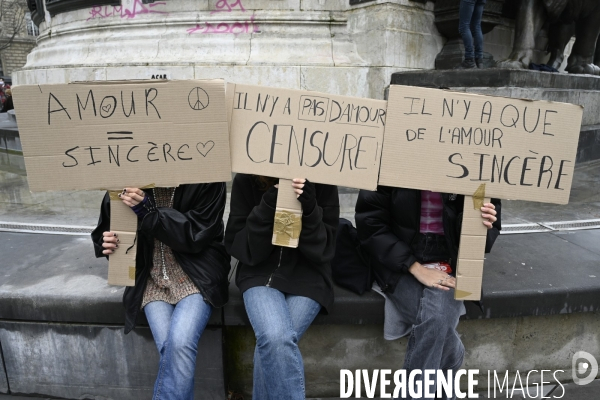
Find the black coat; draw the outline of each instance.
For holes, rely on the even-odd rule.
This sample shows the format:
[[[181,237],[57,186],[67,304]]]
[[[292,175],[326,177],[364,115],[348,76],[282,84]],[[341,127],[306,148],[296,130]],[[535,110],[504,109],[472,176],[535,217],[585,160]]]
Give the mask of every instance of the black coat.
[[[315,184],[317,205],[312,213],[302,217],[302,227],[298,248],[281,247],[272,244],[275,204],[267,204],[263,198],[264,191],[260,189],[254,176],[237,173],[234,179],[231,197],[231,208],[225,236],[225,245],[229,253],[239,260],[235,282],[242,292],[252,287],[268,285],[282,292],[307,297],[319,302],[327,311],[333,303],[333,292],[330,263],[335,253],[336,230],[339,218],[339,202],[337,186]]]
[[[408,268],[417,260],[412,251],[410,245],[420,229],[421,199],[421,192],[417,190],[379,186],[375,192],[361,191],[357,200],[355,217],[361,247],[368,255],[379,286],[385,291],[393,291],[402,274],[408,273]],[[457,195],[442,194],[443,206],[443,227],[450,254],[452,267],[455,271],[461,230],[464,196]],[[501,202],[497,199],[491,199],[497,213],[497,221],[493,223],[493,228],[487,231],[487,236],[485,252],[489,253],[501,229]]]
[[[223,243],[224,230],[223,217],[226,200],[226,183],[201,184],[183,185],[175,189],[173,208],[158,207],[156,212],[149,213],[142,219],[138,219],[138,225],[135,286],[126,288],[122,299],[126,310],[125,334],[133,329],[143,300],[143,295],[153,262],[154,238],[171,248],[176,259],[183,270],[198,288],[205,299],[215,307],[222,307],[228,300],[228,273],[230,269],[230,256],[226,253]],[[103,200],[98,225],[92,233],[92,238],[95,247],[96,257],[105,257],[102,253],[103,232],[110,231],[110,203],[108,193]],[[152,190],[145,192],[153,199]]]

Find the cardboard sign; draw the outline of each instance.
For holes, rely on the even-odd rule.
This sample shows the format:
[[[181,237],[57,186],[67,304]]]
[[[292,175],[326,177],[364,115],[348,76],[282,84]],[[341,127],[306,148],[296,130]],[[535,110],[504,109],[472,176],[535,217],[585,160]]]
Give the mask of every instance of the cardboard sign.
[[[481,184],[485,184],[485,196],[498,198],[568,204],[583,110],[582,106],[570,104],[495,97],[433,89],[392,85],[389,92],[388,117],[379,183],[383,185],[472,195]]]
[[[178,81],[132,81],[18,86],[13,89],[16,112],[27,171],[30,191],[98,189],[121,189],[125,187],[140,187],[152,184],[163,187],[171,187],[186,183],[201,183],[227,181],[231,180],[229,141],[223,81],[182,80]]]
[[[377,183],[386,117],[386,101],[332,95],[315,92],[230,84],[227,90],[227,99],[230,116],[230,134],[232,171],[287,179],[306,178],[312,182],[375,190]]]
[[[570,104],[495,97],[415,87],[392,85],[390,89],[388,105],[388,124],[386,128],[379,183],[383,185],[461,194],[465,195],[461,237],[457,265],[455,299],[480,300],[486,238],[486,229],[482,222],[480,206],[491,197],[566,204],[569,199],[583,110],[581,106]]]
[[[16,112],[27,171],[30,191],[110,189],[121,191],[125,187],[145,187],[149,185],[175,188],[181,184],[229,181],[231,177],[228,127],[225,101],[224,82],[219,80],[97,82],[54,85],[17,86],[13,89]],[[122,286],[135,286],[136,229],[138,217],[112,191],[111,196],[111,231],[118,233],[120,246],[109,258],[108,284]]]
[[[299,239],[302,228],[302,216],[303,212],[301,202],[297,199],[297,195],[292,186],[293,180],[279,179],[279,186],[277,199],[273,233],[272,244],[285,247],[297,248],[299,243]]]
[[[136,264],[136,251],[137,253],[136,238],[137,216],[130,208],[122,202],[118,196],[121,191],[110,191],[110,215],[111,221],[110,226],[110,230],[118,235],[120,241],[119,246],[109,257],[108,284],[120,286],[135,286]]]

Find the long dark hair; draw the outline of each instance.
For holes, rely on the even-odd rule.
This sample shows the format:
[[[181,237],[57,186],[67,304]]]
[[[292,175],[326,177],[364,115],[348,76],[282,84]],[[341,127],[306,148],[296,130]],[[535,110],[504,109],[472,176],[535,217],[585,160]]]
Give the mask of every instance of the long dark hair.
[[[267,176],[253,175],[258,186],[260,190],[265,191],[274,185],[278,183],[278,178],[268,177]]]

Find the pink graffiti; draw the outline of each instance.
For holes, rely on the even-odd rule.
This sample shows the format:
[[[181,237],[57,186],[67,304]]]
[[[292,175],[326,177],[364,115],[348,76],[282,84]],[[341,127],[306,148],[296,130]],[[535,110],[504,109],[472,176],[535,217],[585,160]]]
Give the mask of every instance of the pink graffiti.
[[[189,34],[195,33],[208,34],[230,34],[251,33],[258,32],[258,26],[254,22],[254,15],[249,19],[251,20],[241,22],[229,23],[222,23],[214,24],[207,22],[203,24],[197,24],[194,28],[186,29]]]
[[[216,10],[212,11],[211,14],[217,13],[220,12],[231,12],[237,7],[239,7],[239,10],[244,12],[246,11],[242,4],[242,0],[237,0],[234,2],[230,4],[229,3],[230,0],[218,0],[215,6]]]
[[[164,6],[166,2],[158,2],[146,4],[143,4],[141,0],[135,0],[132,7],[128,9],[122,6],[93,6],[89,11],[90,17],[86,20],[88,21],[92,19],[101,19],[113,17],[116,17],[132,19],[139,15],[146,14],[168,14],[168,12],[154,9],[159,6]]]
[[[245,21],[230,23],[224,22],[215,24],[207,22],[203,24],[198,24],[193,28],[187,29],[188,34],[196,33],[207,34],[231,34],[250,33],[259,32],[258,27],[254,22],[254,15],[252,15],[250,19]],[[243,7],[242,0],[236,0],[235,2],[231,2],[231,0],[218,0],[215,6],[216,10],[212,11],[211,14],[223,12],[229,13],[238,10],[244,12],[247,10]]]

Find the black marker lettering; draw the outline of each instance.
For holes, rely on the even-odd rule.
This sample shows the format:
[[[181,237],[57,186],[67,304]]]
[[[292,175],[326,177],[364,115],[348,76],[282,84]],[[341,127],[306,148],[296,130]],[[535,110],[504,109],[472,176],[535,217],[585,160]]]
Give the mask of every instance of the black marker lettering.
[[[76,146],[76,147],[69,149],[65,151],[65,155],[71,158],[75,161],[75,164],[69,165],[65,165],[64,161],[62,164],[64,168],[74,167],[78,165],[78,162],[76,158],[70,154],[69,153],[79,148],[79,146]]]
[[[133,161],[130,157],[130,155],[134,149],[140,147],[138,146],[132,146],[128,152],[126,157],[128,161],[134,163],[139,161],[138,159],[134,160]]]
[[[135,116],[135,110],[134,93],[132,90],[131,94],[131,106],[129,112],[129,114],[127,114],[125,110],[125,106],[123,97],[123,93],[121,90],[121,97],[122,109],[124,114],[127,118],[131,116],[133,113]]]
[[[290,99],[289,97],[284,108],[283,114],[285,114],[286,109],[289,116],[290,115],[291,115],[290,105],[291,101],[291,97]]]
[[[158,96],[158,92],[156,88],[145,89],[145,101],[146,115],[149,116],[149,110],[148,105],[151,104],[157,114],[159,119],[161,119],[160,113],[156,107],[153,103],[153,102],[156,98]],[[150,93],[151,93],[155,94],[154,95],[151,100],[149,97]]]
[[[547,123],[548,113],[558,113],[557,111],[551,110],[547,110],[545,111],[544,122],[544,127],[543,134],[546,135],[554,136],[555,135],[546,131],[546,126],[550,126],[552,124],[548,122]]]
[[[450,104],[448,104],[447,99],[444,98],[443,101],[443,110],[442,117],[445,116],[446,110],[447,110],[450,117],[453,117],[453,113],[454,109],[453,110],[454,105],[453,101],[450,101]]]
[[[523,114],[523,126],[526,132],[527,131],[528,133],[532,133],[537,129],[540,119],[541,111],[542,110],[538,109],[538,113],[536,122],[534,128],[531,130],[527,129],[526,119],[527,111],[528,107],[525,107]]]
[[[286,164],[284,163],[278,163],[274,162],[275,151],[275,147],[278,145],[282,145],[282,143],[277,142],[277,134],[278,126],[274,124],[274,127],[271,140],[271,149],[269,162],[272,164]]]
[[[83,148],[89,150],[91,162],[86,165],[94,165],[101,162],[102,161],[95,161],[93,154],[93,150],[97,150],[102,149],[99,147],[90,147]]]
[[[415,100],[420,100],[420,98],[406,97],[403,98],[407,99],[411,99],[411,101],[410,112],[406,113],[403,114],[407,115],[411,115],[418,114],[418,112],[415,112],[413,111],[414,105]]]
[[[357,141],[355,136],[351,134],[345,134],[344,141],[344,148],[340,170],[340,173],[343,169],[344,165],[346,156],[345,155],[346,151],[348,153],[349,167],[351,171],[352,169],[352,163],[351,150],[355,148],[357,145]],[[352,147],[348,147],[348,137],[350,137],[354,140],[354,144]]]
[[[369,139],[376,139],[375,137],[367,136],[361,136],[358,142],[355,158],[354,163],[356,169],[368,169],[365,167],[362,168],[358,166],[358,159],[361,152],[366,152],[366,150],[361,150],[361,146],[362,140],[366,138]]]
[[[90,89],[86,98],[86,102],[85,105],[82,104],[78,94],[76,94],[77,103],[78,105],[78,109],[80,120],[82,120],[81,109],[85,110],[87,106],[90,99],[91,97],[92,103],[92,107],[94,114],[94,116],[97,116],[97,114],[94,96],[92,90]]]
[[[508,174],[510,165],[513,161],[515,159],[519,159],[521,158],[517,156],[513,156],[507,163],[504,172],[504,181],[509,185],[517,185],[512,183],[511,184],[508,178]]]
[[[504,107],[501,113],[500,122],[506,127],[516,127],[516,125],[519,119],[519,112],[517,108],[513,105],[509,104]],[[513,117],[508,117],[506,118],[511,118],[512,122],[507,125],[504,121],[504,115],[507,108],[508,108],[511,107],[516,113],[516,119],[513,115]]]
[[[491,181],[492,183],[496,181],[495,178],[495,174],[497,171],[498,177],[497,181],[501,183],[504,161],[504,157],[503,155],[500,162],[498,165],[498,160],[497,155],[494,155],[492,161],[492,172]]]
[[[468,115],[471,104],[471,101],[469,101],[463,100],[465,107],[465,115],[463,119],[466,120],[466,119]]]
[[[473,154],[478,155],[480,156],[479,171],[479,178],[477,179],[471,179],[471,181],[489,181],[489,179],[482,179],[483,170],[484,160],[485,156],[489,156],[491,154],[475,153]]]
[[[340,143],[340,149],[336,158],[334,162],[330,164],[329,162],[328,164],[325,158],[326,156],[326,150],[327,144],[329,137],[329,132],[327,132],[325,136],[323,148],[323,161],[327,166],[331,166],[335,164],[339,158],[340,154],[342,154],[342,150],[344,143],[344,138]]]
[[[102,118],[107,118],[111,117],[114,113],[116,108],[117,102],[116,98],[113,96],[107,96],[102,99],[100,106],[100,109],[99,113]],[[108,99],[112,99],[112,105],[110,101],[105,104],[105,101]]]
[[[562,173],[563,167],[565,162],[572,162],[568,160],[561,160],[558,173],[557,180],[555,185],[555,189],[561,190],[565,190],[561,188],[560,187],[560,181],[562,176],[566,176],[568,174],[564,174]]]
[[[423,104],[421,112],[422,115],[433,115],[430,113],[425,112],[426,99],[423,99]]]
[[[192,160],[192,158],[191,157],[187,158],[188,157],[182,157],[181,154],[183,154],[182,148],[185,147],[188,149],[189,149],[189,145],[185,144],[184,144],[180,146],[177,152],[177,157],[181,160]]]
[[[455,176],[445,175],[448,177],[460,179],[461,178],[467,177],[469,174],[467,167],[457,162],[453,162],[453,158],[457,155],[462,159],[462,155],[459,153],[454,153],[449,156],[448,160],[451,164],[456,165],[461,167],[464,173],[460,176]]]
[[[309,167],[314,167],[320,163],[322,157],[322,153],[320,148],[314,144],[314,141],[315,135],[319,134],[323,134],[323,132],[321,131],[316,131],[311,134],[311,136],[309,142],[310,145],[317,150],[319,154],[316,162],[311,165],[305,164]]]
[[[57,98],[50,92],[49,94],[48,103],[48,125],[52,124],[51,123],[51,114],[57,112],[64,111],[69,119],[70,120],[72,119],[71,118],[67,110]],[[61,108],[55,109],[51,109],[51,99],[55,99],[53,100],[60,105]]]
[[[333,122],[338,120],[340,118],[342,110],[341,106],[337,101],[332,99],[332,106],[331,108],[329,122]],[[333,117],[333,108],[334,104],[337,108],[337,116],[335,117]]]
[[[484,116],[487,116],[487,123],[489,124],[491,119],[492,111],[492,103],[489,101],[487,101],[483,104],[482,109],[480,123],[483,123],[484,119]],[[486,107],[490,109],[488,109],[486,111]]]
[[[168,143],[164,143],[163,146],[163,152],[165,163],[169,162],[168,161],[167,156],[168,155],[171,157],[173,161],[176,161],[175,157],[173,157],[170,153],[171,149],[171,145]],[[168,149],[167,151],[167,147],[168,145]]]
[[[155,144],[157,143],[149,142],[148,143],[152,145],[153,145],[149,150],[147,154],[147,157],[148,161],[152,162],[159,161],[159,158],[153,159],[150,158],[151,155],[155,155],[155,153],[153,151],[157,149],[159,147]]]
[[[502,136],[503,138],[503,133],[501,129],[498,128],[494,128],[492,131],[492,147],[494,147],[494,142],[497,141],[500,149],[501,147],[502,149],[501,140]],[[500,136],[496,137],[496,135],[498,132]]]
[[[119,145],[116,146],[116,157],[115,154],[113,151],[112,146],[109,145],[108,147],[109,163],[112,163],[112,160],[113,158],[118,167],[120,167],[119,156]]]
[[[261,94],[259,93],[257,98],[256,111],[258,113],[260,108],[260,110],[263,114],[264,113],[268,100],[270,96],[267,93],[265,100],[264,99],[264,103],[261,104]]]
[[[255,163],[261,163],[266,161],[266,159],[259,161],[254,160],[250,154],[250,150],[249,149],[251,136],[254,130],[259,124],[263,124],[267,127],[267,131],[270,133],[269,127],[266,123],[262,121],[258,121],[251,127],[247,136],[246,143],[246,149],[248,158]]]
[[[520,185],[523,186],[532,186],[532,184],[529,184],[525,183],[525,174],[526,172],[531,170],[532,169],[528,168],[527,167],[528,160],[534,160],[537,158],[535,157],[525,157],[523,163],[521,174]]]
[[[537,187],[540,187],[543,175],[548,172],[550,173],[550,177],[548,181],[547,188],[548,189],[551,183],[553,175],[552,169],[553,165],[553,161],[551,157],[549,156],[543,156],[541,160]],[[547,159],[549,159],[550,164],[549,168],[545,169],[546,158]]]
[[[273,102],[272,104],[272,108],[270,113],[270,117],[272,117],[276,104],[279,98],[280,97],[276,97]]]

